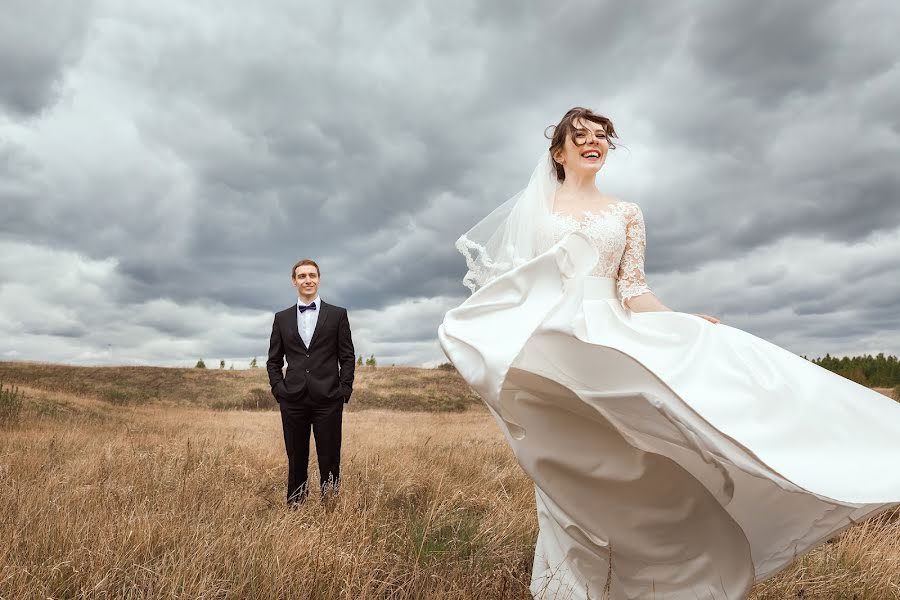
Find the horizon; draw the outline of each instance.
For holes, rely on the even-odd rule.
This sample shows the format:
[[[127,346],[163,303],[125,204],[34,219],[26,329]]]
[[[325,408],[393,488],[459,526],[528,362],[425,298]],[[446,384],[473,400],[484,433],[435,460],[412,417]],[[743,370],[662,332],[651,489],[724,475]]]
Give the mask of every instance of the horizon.
[[[208,370],[250,370],[255,369],[266,370],[265,361],[260,361],[257,356],[257,367],[250,367],[251,357],[243,367],[244,363],[236,362],[225,359],[226,367],[221,367],[219,361],[224,359],[209,359],[201,358],[194,360],[192,365],[187,363],[179,365],[161,363],[157,364],[145,363],[109,363],[89,365],[74,363],[41,361],[37,359],[10,359],[0,360],[0,364],[6,362],[54,366],[93,368],[140,367],[190,369],[198,368]],[[828,353],[815,357],[797,355],[811,362],[816,362],[828,358],[839,359],[877,358],[880,354],[887,359],[900,359],[900,356],[882,352],[871,354],[843,355]],[[374,368],[386,368],[440,369],[442,365],[452,364],[447,360],[426,365],[388,364],[379,363]],[[199,361],[204,361],[205,367],[199,367],[195,365]],[[357,359],[361,356],[364,361],[368,357],[357,354]],[[370,365],[364,365],[359,368],[370,368]]]

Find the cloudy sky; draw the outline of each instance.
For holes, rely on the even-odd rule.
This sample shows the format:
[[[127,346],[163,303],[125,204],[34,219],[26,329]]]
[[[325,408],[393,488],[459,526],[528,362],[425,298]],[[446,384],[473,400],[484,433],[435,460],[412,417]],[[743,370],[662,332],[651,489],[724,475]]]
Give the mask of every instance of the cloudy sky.
[[[546,142],[542,131],[573,105],[588,106],[612,118],[622,141],[597,179],[601,189],[642,206],[648,229],[647,279],[661,300],[678,311],[704,312],[805,356],[900,352],[900,40],[900,4],[884,2],[602,2],[593,0],[538,2],[232,2],[7,0],[0,17],[0,360],[40,360],[78,364],[192,364],[199,358],[241,366],[267,352],[272,313],[295,301],[289,268],[300,257],[315,257],[323,269],[321,297],[348,308],[358,354],[375,354],[381,364],[427,365],[444,360],[435,335],[444,312],[464,300],[464,261],[452,245],[460,234],[523,186]]]

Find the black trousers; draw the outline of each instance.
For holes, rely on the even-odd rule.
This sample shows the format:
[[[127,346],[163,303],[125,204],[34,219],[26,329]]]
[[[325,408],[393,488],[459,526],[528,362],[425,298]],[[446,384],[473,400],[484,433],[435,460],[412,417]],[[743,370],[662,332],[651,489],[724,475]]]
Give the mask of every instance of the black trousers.
[[[288,503],[303,501],[308,495],[308,471],[310,432],[312,431],[315,440],[320,476],[320,489],[324,497],[329,488],[338,489],[340,476],[340,459],[342,416],[344,403],[340,401],[313,402],[306,396],[298,402],[279,401],[286,451],[288,459],[288,480],[287,499]]]

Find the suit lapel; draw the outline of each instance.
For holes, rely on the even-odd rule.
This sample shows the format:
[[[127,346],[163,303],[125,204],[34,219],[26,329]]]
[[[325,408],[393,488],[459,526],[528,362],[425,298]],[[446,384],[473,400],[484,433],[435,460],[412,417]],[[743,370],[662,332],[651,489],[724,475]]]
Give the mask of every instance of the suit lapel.
[[[309,346],[310,350],[319,336],[317,335],[325,323],[330,310],[330,306],[320,300],[320,304],[318,318],[311,337]]]

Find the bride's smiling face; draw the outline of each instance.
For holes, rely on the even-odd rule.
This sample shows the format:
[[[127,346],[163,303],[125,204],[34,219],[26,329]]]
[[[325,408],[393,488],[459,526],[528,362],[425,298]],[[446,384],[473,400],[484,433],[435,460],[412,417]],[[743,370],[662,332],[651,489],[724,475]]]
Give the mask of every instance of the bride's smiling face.
[[[573,130],[567,138],[563,147],[557,152],[555,157],[556,161],[563,165],[568,179],[569,175],[597,173],[603,165],[610,148],[606,132],[602,124],[596,123],[582,119],[577,119],[573,124]]]

